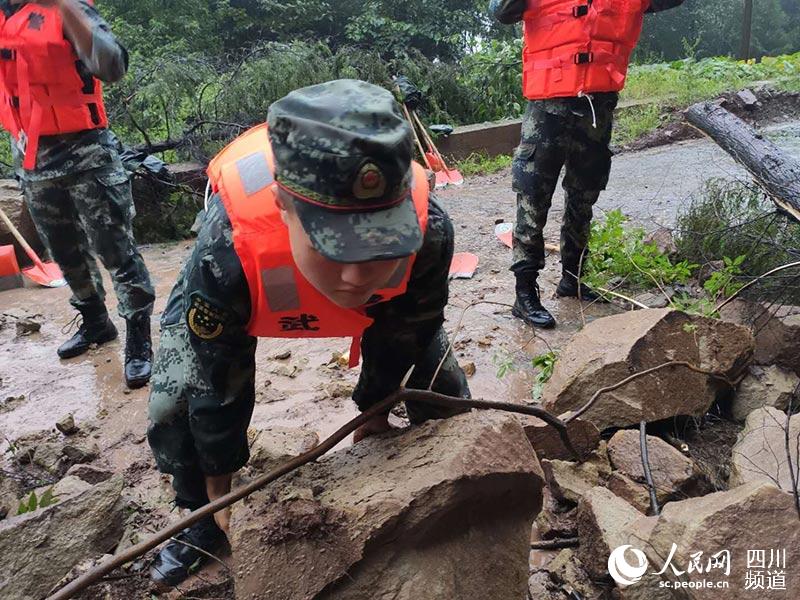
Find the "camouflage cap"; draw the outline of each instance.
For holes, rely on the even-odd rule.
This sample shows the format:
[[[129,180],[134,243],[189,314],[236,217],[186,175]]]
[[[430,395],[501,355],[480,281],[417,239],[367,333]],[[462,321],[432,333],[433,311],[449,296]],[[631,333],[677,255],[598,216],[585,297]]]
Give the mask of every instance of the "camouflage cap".
[[[355,263],[404,257],[416,253],[422,245],[422,236],[412,198],[412,141],[410,128],[392,94],[383,88],[358,80],[337,80],[296,90],[270,106],[268,116],[269,134],[275,161],[275,177],[279,186],[292,195],[297,213],[316,250],[331,260],[344,263]]]

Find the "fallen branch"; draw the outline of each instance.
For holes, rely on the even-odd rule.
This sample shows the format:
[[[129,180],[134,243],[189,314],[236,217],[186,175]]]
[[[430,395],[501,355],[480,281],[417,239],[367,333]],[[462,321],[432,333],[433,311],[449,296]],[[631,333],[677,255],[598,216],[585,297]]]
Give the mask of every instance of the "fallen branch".
[[[743,286],[728,298],[716,307],[716,312],[718,312],[724,307],[731,302],[745,290],[754,285],[761,280],[775,273],[786,269],[800,266],[800,261],[795,262],[777,267],[761,275]]]
[[[115,569],[139,557],[188,527],[226,508],[261,489],[270,483],[308,463],[316,460],[325,454],[373,417],[385,413],[400,402],[422,402],[452,409],[490,409],[535,416],[556,428],[562,441],[580,463],[581,457],[570,440],[565,423],[542,408],[526,405],[457,398],[422,390],[400,389],[389,397],[357,416],[311,450],[285,463],[281,466],[257,478],[250,483],[200,508],[125,551],[108,559],[90,570],[49,597],[48,600],[68,600]]]
[[[649,494],[651,509],[654,515],[660,515],[660,508],[658,502],[655,485],[653,480],[649,458],[647,442],[646,428],[647,422],[643,420],[640,423],[640,441],[641,459]]]
[[[533,542],[531,542],[531,549],[544,551],[578,547],[580,544],[579,538],[561,538],[563,539],[544,540]]]

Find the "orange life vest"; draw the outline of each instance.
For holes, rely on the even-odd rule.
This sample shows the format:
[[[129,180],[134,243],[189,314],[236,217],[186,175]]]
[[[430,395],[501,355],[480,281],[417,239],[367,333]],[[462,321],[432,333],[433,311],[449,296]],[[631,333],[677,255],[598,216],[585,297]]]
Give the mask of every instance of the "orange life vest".
[[[232,225],[234,247],[240,260],[250,290],[251,318],[246,329],[251,336],[262,337],[295,338],[353,337],[350,355],[351,366],[358,364],[361,333],[374,322],[365,313],[365,308],[347,309],[337,306],[309,283],[296,267],[291,252],[288,230],[281,218],[275,201],[274,162],[266,123],[250,130],[235,140],[212,160],[207,171],[212,189],[220,195]],[[414,162],[414,180],[413,199],[422,232],[427,230],[429,187],[423,168]],[[403,262],[386,288],[377,291],[370,305],[385,301],[405,293],[415,256]]]
[[[105,127],[108,123],[104,105],[100,81],[88,74],[82,76],[78,69],[79,59],[72,45],[64,36],[62,18],[58,9],[29,2],[8,18],[0,11],[0,124],[9,131],[25,154],[23,168],[34,169],[40,136],[45,135],[58,135]]]
[[[640,37],[644,14],[651,0],[528,0],[527,9],[523,16],[524,32],[523,67],[523,91],[526,98],[534,100],[558,97],[572,97],[591,93],[620,91],[624,86],[630,56]]]

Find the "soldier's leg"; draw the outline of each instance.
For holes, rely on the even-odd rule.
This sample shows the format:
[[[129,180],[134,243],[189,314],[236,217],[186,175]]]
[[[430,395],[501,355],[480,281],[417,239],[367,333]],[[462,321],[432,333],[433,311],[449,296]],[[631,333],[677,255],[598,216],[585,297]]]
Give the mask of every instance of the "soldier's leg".
[[[72,184],[72,178],[66,177],[55,180],[39,182],[26,182],[23,186],[26,201],[37,229],[50,254],[59,266],[72,292],[71,304],[81,313],[83,319],[76,333],[57,349],[60,358],[71,358],[86,352],[92,344],[101,344],[117,338],[117,330],[109,319],[104,302],[105,294],[95,258],[90,250],[90,243],[73,201],[67,190]]]
[[[104,305],[105,292],[95,258],[91,253],[89,240],[80,220],[74,204],[67,190],[70,184],[68,177],[56,180],[37,182],[24,182],[23,187],[24,197],[37,230],[50,255],[59,266],[73,294],[71,304],[80,311],[85,307],[94,308]]]
[[[529,102],[523,122],[521,143],[516,152],[512,166],[513,188],[517,195],[517,213],[513,239],[513,264],[511,268],[516,278],[515,293],[516,297],[513,314],[531,325],[539,327],[553,327],[556,321],[541,303],[537,281],[539,271],[545,267],[544,230],[552,198],[565,157],[561,139],[564,126],[564,117],[543,111],[537,102]]]
[[[569,136],[570,147],[566,163],[566,171],[563,185],[565,192],[565,210],[561,233],[562,279],[556,293],[561,296],[579,296],[587,300],[594,300],[598,296],[582,285],[579,295],[577,278],[584,262],[587,260],[586,251],[590,234],[594,206],[608,182],[611,165],[611,152],[609,147],[613,123],[613,114],[616,103],[616,96],[595,102],[596,128],[592,124],[592,118],[588,115],[576,120]]]
[[[173,476],[173,486],[176,496],[176,505],[183,508],[195,509],[208,503],[204,475],[201,469],[194,439],[191,432],[187,388],[187,377],[198,368],[194,351],[189,344],[189,332],[183,322],[163,328],[155,361],[148,407],[149,417],[148,440],[159,470]]]
[[[135,242],[132,231],[132,215],[133,207],[130,181],[120,162],[116,161],[106,167],[81,174],[69,190],[96,254],[110,272],[118,300],[118,313],[127,320],[151,314],[155,296],[148,271]]]
[[[184,322],[163,327],[154,367],[149,404],[148,440],[159,470],[172,475],[176,506],[192,510],[199,508],[209,502],[197,441],[191,427],[190,397],[197,392],[198,385],[203,385],[192,376],[199,370],[195,352],[189,343],[189,332]],[[225,536],[216,524],[213,517],[208,517],[182,531],[161,550],[151,565],[150,577],[158,586],[174,587],[188,577],[190,570],[209,553],[214,554],[225,543]]]
[[[443,357],[446,357],[432,387],[432,391],[454,397],[471,398],[470,392],[466,377],[449,347],[448,337],[444,329],[440,328],[424,353],[418,360],[406,388],[427,390],[430,386],[432,380]],[[411,422],[417,424],[429,419],[437,419],[446,418],[463,411],[448,409],[420,403],[409,402],[406,406],[408,415]]]
[[[82,174],[70,191],[95,251],[111,274],[118,301],[118,312],[126,321],[127,330],[124,373],[127,386],[138,389],[150,380],[152,356],[150,321],[155,295],[145,263],[136,245],[132,231],[132,220],[133,206],[129,179],[120,162],[115,161],[106,167]]]

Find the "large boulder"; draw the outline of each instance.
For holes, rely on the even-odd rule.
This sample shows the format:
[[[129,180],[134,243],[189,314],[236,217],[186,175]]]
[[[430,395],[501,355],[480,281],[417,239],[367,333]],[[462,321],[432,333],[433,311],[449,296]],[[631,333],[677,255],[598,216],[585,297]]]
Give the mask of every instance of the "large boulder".
[[[686,456],[660,438],[647,435],[648,459],[658,501],[662,503],[677,497],[697,496],[710,491],[710,485],[692,459]],[[618,471],[635,482],[646,483],[643,465],[639,431],[623,430],[616,433],[608,443],[609,458],[613,467]]]
[[[795,391],[800,383],[800,378],[794,372],[788,371],[776,365],[762,367],[758,366],[751,367],[750,373],[744,378],[736,392],[731,407],[733,417],[739,421],[744,421],[753,410],[765,407],[773,407],[783,411],[787,410],[795,395]]]
[[[796,470],[798,465],[798,436],[800,436],[800,415],[793,415],[790,420],[786,414],[776,408],[766,407],[751,412],[745,421],[745,426],[732,450],[730,485],[735,486],[754,481],[768,481],[787,491],[794,489],[791,474],[791,466]],[[789,431],[789,445],[791,457],[791,465],[786,448],[786,429],[788,425]]]
[[[520,417],[525,432],[539,459],[576,460],[575,456],[565,446],[557,430],[542,420],[535,417]],[[566,423],[567,434],[573,447],[583,459],[597,449],[600,443],[600,433],[596,426],[590,422],[582,419],[575,419]],[[570,415],[566,414],[559,417],[565,422]]]
[[[484,413],[473,413],[434,421],[393,434],[369,439],[302,468],[258,493],[233,511],[231,532],[237,598],[251,600],[363,599],[472,598],[476,600],[520,600],[527,593],[530,528],[542,504],[543,479],[535,456],[521,426],[513,417]]]
[[[738,298],[721,310],[720,317],[726,321],[746,326],[751,329],[755,337],[754,363],[761,365],[777,365],[800,376],[800,306],[782,305],[776,308],[773,304],[757,303]]]
[[[45,596],[55,584],[77,564],[89,558],[105,554],[117,545],[123,530],[123,503],[121,499],[123,480],[119,476],[43,509],[0,521],[0,596],[5,600],[28,600]]]
[[[745,328],[734,324],[687,314],[669,309],[648,309],[601,318],[590,323],[574,337],[561,354],[551,378],[544,388],[543,401],[550,413],[558,414],[582,408],[599,389],[616,384],[634,374],[670,361],[684,361],[733,380],[750,364],[753,351],[753,335]],[[597,425],[600,430],[671,418],[680,415],[700,416],[706,413],[723,385],[719,380],[680,366],[674,366],[637,379],[600,396],[595,405],[581,417]]]
[[[541,459],[541,466],[549,489],[554,498],[565,505],[575,505],[585,493],[594,487],[603,484],[610,475],[612,470],[609,461],[606,445],[603,441],[595,452],[590,455],[588,459],[581,463],[570,461]]]
[[[0,207],[6,214],[25,239],[37,252],[41,253],[44,248],[24,200],[19,186],[15,180],[0,180]],[[20,265],[28,265],[31,261],[4,223],[0,220],[0,245],[14,245],[17,260]]]
[[[642,521],[630,524],[624,542],[645,554],[649,564],[641,582],[620,589],[620,596],[626,600],[670,600],[677,598],[688,600],[745,600],[753,598],[791,598],[800,587],[800,571],[792,567],[800,561],[800,524],[792,495],[764,482],[754,482],[731,490],[671,503],[665,506],[660,516],[642,519],[647,526],[642,528]],[[783,575],[784,591],[767,591],[769,572]],[[765,569],[747,564],[754,551],[763,551],[766,559]],[[785,569],[774,564],[769,568],[770,552],[780,553],[782,558],[785,549]],[[761,588],[748,589],[747,583],[755,573],[764,578]],[[713,586],[724,581],[729,585],[724,589],[698,586],[704,581]],[[695,587],[681,587],[679,595],[675,585],[677,581],[684,585],[694,583]],[[701,567],[702,571],[689,572],[689,563]],[[728,554],[730,559],[728,576],[724,567]],[[672,554],[671,567],[665,564]],[[627,559],[628,564],[636,564],[633,560]]]
[[[608,575],[608,558],[613,550],[626,542],[626,531],[628,526],[642,517],[641,512],[604,487],[595,487],[588,491],[581,500],[578,506],[577,521],[580,543],[577,553],[587,571],[595,578],[601,579]]]

